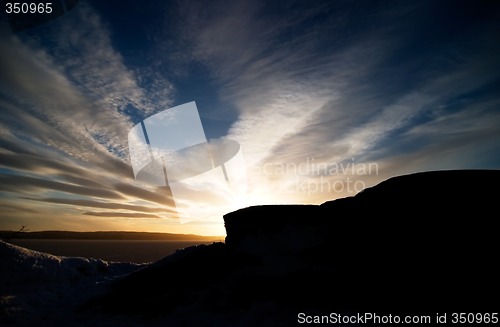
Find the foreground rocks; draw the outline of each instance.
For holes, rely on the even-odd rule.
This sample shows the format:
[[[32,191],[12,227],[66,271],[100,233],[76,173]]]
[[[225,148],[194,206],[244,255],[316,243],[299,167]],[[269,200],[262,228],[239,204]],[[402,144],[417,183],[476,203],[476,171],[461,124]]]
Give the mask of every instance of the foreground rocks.
[[[464,170],[427,172],[392,178],[353,197],[327,202],[321,205],[280,205],[250,207],[224,215],[227,234],[226,242],[188,248],[127,276],[114,284],[108,295],[96,299],[85,306],[84,310],[109,314],[129,315],[180,323],[226,326],[285,325],[296,324],[298,313],[327,314],[334,312],[350,313],[433,314],[440,312],[493,312],[500,307],[498,297],[500,272],[497,264],[499,247],[497,206],[498,196],[488,187],[500,184],[500,171]]]

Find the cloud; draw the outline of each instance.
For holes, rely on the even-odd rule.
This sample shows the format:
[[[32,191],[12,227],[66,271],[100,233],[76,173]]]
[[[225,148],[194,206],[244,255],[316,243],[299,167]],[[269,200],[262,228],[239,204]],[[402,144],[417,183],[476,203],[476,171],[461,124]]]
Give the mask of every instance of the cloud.
[[[92,188],[69,184],[56,181],[27,176],[11,175],[0,175],[0,180],[1,182],[0,189],[4,191],[13,192],[23,194],[34,191],[44,191],[53,190],[72,194],[103,198],[108,199],[123,199],[123,196],[116,192],[102,188]]]
[[[92,107],[83,94],[76,90],[67,79],[48,63],[16,40],[8,44],[4,44],[10,51],[4,52],[0,61],[8,73],[1,81],[0,89],[6,98],[12,99],[8,104],[5,100],[1,103],[2,109],[7,115],[3,124],[14,135],[21,134],[29,137],[30,141],[43,144],[78,159],[99,163],[113,157],[104,145],[97,143],[89,129],[98,124],[112,135],[122,133],[129,125],[124,117],[119,117],[109,109]]]
[[[480,88],[490,87],[498,77],[497,61],[499,46],[494,42],[495,28],[489,21],[455,27],[462,33],[446,40],[441,34],[432,34],[432,28],[449,30],[457,22],[453,20],[436,22],[435,26],[427,26],[421,17],[436,13],[437,8],[424,4],[419,5],[377,8],[378,16],[368,16],[369,8],[355,9],[337,4],[309,7],[281,4],[274,6],[259,2],[242,2],[228,6],[215,2],[209,9],[195,2],[186,6],[186,37],[190,39],[194,58],[204,63],[215,78],[221,99],[232,103],[239,111],[239,118],[230,128],[228,137],[241,143],[255,193],[274,195],[267,191],[270,186],[285,187],[296,182],[290,176],[262,175],[262,166],[271,163],[300,163],[311,159],[325,163],[342,163],[351,159],[363,164],[377,159],[382,170],[389,166],[388,161],[398,155],[406,143],[416,152],[407,154],[409,158],[416,154],[439,158],[439,151],[425,152],[422,148],[455,149],[456,153],[447,161],[452,167],[451,159],[467,158],[478,147],[493,149],[498,136],[494,106],[471,112],[481,113],[479,119],[455,114],[453,110],[439,110],[443,105],[464,96],[469,97]],[[446,133],[460,125],[467,130],[468,140],[454,133],[448,142]],[[376,177],[364,176],[364,180],[373,182],[391,174],[381,170]],[[429,138],[409,136],[420,129],[428,131]],[[407,169],[402,166],[396,171],[411,171],[419,168],[407,162]],[[271,8],[283,13],[278,20],[274,15],[266,16]],[[425,38],[437,45],[427,47],[419,41]],[[330,181],[338,180],[339,176],[328,176]],[[486,122],[487,133],[481,126]],[[421,170],[431,166],[422,164]],[[398,160],[403,166],[405,158]],[[336,13],[329,16],[325,12]]]
[[[37,213],[37,211],[22,205],[14,202],[4,201],[0,201],[0,206],[1,204],[3,214],[7,214],[20,212],[33,213]]]
[[[5,123],[10,130],[14,126],[44,143],[63,151],[71,156],[96,163],[109,170],[127,171],[122,162],[128,161],[127,133],[133,125],[133,117],[143,117],[163,109],[171,102],[172,85],[158,74],[136,73],[127,68],[121,55],[113,48],[109,32],[100,18],[89,5],[82,3],[72,11],[44,29],[37,38],[24,39],[23,35],[0,38],[0,42],[5,49],[0,56],[0,67],[3,73],[0,83],[0,90],[8,101],[2,103],[2,108],[9,111],[9,121]],[[134,108],[135,116],[131,117],[124,111]],[[140,80],[149,75],[147,81]],[[143,89],[139,83],[148,87]]]
[[[122,183],[116,183],[113,187],[115,190],[131,198],[140,199],[144,200],[158,204],[167,206],[174,206],[171,194],[168,193],[168,189],[164,187],[160,187],[154,188],[154,192],[150,190],[130,184]]]
[[[29,200],[52,203],[63,204],[79,207],[85,207],[100,208],[114,210],[127,210],[140,212],[145,213],[165,213],[169,211],[164,208],[157,207],[136,205],[126,204],[122,203],[106,202],[84,199],[58,198],[26,198]]]
[[[39,27],[38,33],[1,34],[0,47],[5,50],[0,53],[0,109],[2,113],[0,117],[0,167],[5,174],[0,175],[2,194],[11,203],[27,198],[37,201],[42,209],[52,203],[57,212],[66,204],[109,209],[137,211],[122,216],[141,216],[147,218],[159,218],[145,213],[152,212],[170,214],[168,198],[162,190],[152,191],[145,187],[125,185],[127,181],[133,183],[133,175],[128,156],[127,133],[137,120],[165,108],[172,103],[173,85],[152,69],[134,70],[128,68],[122,55],[114,48],[110,33],[101,17],[86,3],[82,3],[68,14],[53,22]],[[12,209],[29,207],[26,203],[7,206]],[[64,198],[45,198],[49,194],[64,195]],[[93,216],[111,216],[97,213]],[[164,208],[158,208],[157,204],[162,204]]]
[[[110,217],[117,218],[115,217],[122,218],[152,218],[157,219],[162,218],[158,216],[153,214],[137,213],[117,212],[85,212],[82,214],[87,215],[101,217]]]
[[[88,173],[85,170],[75,165],[73,161],[65,162],[58,157],[53,159],[49,157],[40,157],[34,154],[6,153],[1,153],[0,151],[1,166],[7,167],[18,170],[22,170],[34,173],[56,173],[61,172],[70,179],[80,178],[80,181],[84,180],[77,176]],[[98,186],[100,185],[94,182],[93,186]],[[88,184],[88,179],[83,183]]]
[[[134,71],[126,67],[123,56],[112,46],[111,32],[106,28],[106,24],[90,5],[82,2],[72,15],[67,15],[60,21],[60,25],[53,34],[58,46],[49,49],[52,55],[62,67],[69,78],[77,82],[79,88],[92,98],[98,101],[99,106],[114,108],[119,112],[124,110],[127,105],[132,105],[147,116],[161,109],[161,105],[170,104],[173,86],[159,74],[150,68],[145,68],[148,72]],[[160,104],[153,102],[152,97],[162,102]],[[147,85],[147,88],[142,88],[140,84]],[[147,79],[146,84],[143,79]]]

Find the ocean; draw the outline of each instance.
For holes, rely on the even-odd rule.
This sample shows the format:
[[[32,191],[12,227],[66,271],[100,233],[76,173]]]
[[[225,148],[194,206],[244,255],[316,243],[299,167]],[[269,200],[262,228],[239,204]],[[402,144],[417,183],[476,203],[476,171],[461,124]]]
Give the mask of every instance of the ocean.
[[[107,261],[120,262],[145,263],[157,261],[173,253],[177,250],[188,247],[203,244],[211,244],[211,241],[198,241],[194,240],[190,241],[156,240],[72,240],[50,239],[24,239],[22,240],[11,240],[10,243],[33,250],[48,253],[59,256],[88,257]]]

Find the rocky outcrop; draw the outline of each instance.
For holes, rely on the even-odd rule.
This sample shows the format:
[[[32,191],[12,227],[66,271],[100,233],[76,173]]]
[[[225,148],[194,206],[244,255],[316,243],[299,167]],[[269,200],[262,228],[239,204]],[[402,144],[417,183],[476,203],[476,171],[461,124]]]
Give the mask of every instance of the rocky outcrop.
[[[187,249],[128,276],[114,285],[109,295],[94,302],[90,307],[98,307],[107,312],[176,317],[197,324],[196,315],[226,322],[228,326],[251,320],[253,325],[286,325],[297,323],[297,313],[368,312],[397,314],[451,312],[487,312],[500,307],[498,297],[500,272],[497,263],[499,244],[496,194],[489,189],[500,183],[500,171],[473,170],[416,173],[389,179],[352,197],[327,202],[321,205],[278,205],[249,207],[224,215],[227,234],[226,242]]]

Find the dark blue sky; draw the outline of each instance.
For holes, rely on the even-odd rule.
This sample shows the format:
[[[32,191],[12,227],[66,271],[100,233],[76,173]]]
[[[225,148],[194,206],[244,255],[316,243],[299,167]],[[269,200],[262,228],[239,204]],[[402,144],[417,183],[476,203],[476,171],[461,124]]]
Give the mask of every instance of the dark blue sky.
[[[81,1],[69,12],[49,22],[14,33],[6,21],[2,22],[0,65],[0,205],[4,214],[0,221],[0,228],[14,228],[25,223],[36,229],[113,229],[182,231],[210,234],[221,230],[222,219],[182,227],[169,220],[170,204],[158,189],[136,183],[133,177],[128,154],[127,132],[143,118],[184,103],[196,101],[207,138],[227,137],[240,143],[245,159],[249,185],[248,203],[315,203],[352,195],[389,177],[413,172],[440,169],[500,169],[500,4],[492,1],[96,1]],[[357,182],[356,188],[348,188],[350,182]],[[320,175],[317,167],[328,167]]]

